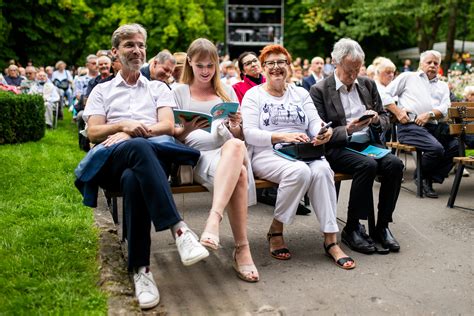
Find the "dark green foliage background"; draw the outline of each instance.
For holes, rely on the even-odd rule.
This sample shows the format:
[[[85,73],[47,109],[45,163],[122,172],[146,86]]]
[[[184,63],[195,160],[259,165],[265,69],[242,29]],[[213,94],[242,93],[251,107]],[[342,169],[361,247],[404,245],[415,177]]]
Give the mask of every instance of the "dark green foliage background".
[[[35,65],[52,65],[60,59],[71,65],[84,65],[86,56],[100,49],[110,49],[110,35],[121,24],[134,22],[142,24],[148,31],[147,54],[148,59],[161,50],[185,51],[193,39],[205,37],[215,42],[225,42],[225,0],[22,0],[10,1],[0,0],[0,67],[5,67],[10,59],[14,58],[24,65],[31,59]],[[449,27],[449,10],[455,8],[455,39],[474,41],[474,6],[471,0],[384,0],[284,0],[285,19],[284,32],[284,44],[293,56],[308,58],[315,56],[329,56],[335,41],[342,37],[351,37],[361,42],[368,60],[400,49],[417,46],[423,51],[435,42],[446,41]]]
[[[37,141],[44,137],[45,133],[45,126],[44,115],[45,111],[43,98],[38,95],[26,95],[24,94],[16,95],[10,92],[0,92],[0,144],[11,143],[20,143],[30,141]]]

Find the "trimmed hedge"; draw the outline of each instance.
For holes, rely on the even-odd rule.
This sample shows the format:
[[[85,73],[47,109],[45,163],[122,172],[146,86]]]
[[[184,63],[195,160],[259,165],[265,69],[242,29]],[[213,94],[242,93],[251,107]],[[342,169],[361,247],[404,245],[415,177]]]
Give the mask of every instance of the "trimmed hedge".
[[[30,141],[36,141],[41,139],[45,134],[45,116],[44,102],[42,96],[38,95],[29,95],[23,94],[17,95],[10,92],[0,92],[0,144],[11,143],[20,143]]]

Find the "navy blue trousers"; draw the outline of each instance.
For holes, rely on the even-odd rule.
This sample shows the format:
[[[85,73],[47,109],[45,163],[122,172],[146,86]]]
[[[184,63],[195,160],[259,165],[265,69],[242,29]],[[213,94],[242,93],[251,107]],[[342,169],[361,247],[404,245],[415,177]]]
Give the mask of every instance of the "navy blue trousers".
[[[181,220],[174,201],[168,181],[167,167],[169,162],[164,159],[158,159],[158,154],[150,142],[142,138],[134,138],[123,142],[116,147],[97,176],[98,184],[105,189],[115,191],[121,191],[123,195],[123,201],[127,230],[128,252],[128,267],[130,271],[141,266],[148,266],[150,262],[150,252],[151,240],[150,233],[152,221],[157,232],[170,228]]]
[[[422,177],[437,183],[442,183],[448,176],[449,172],[453,166],[453,157],[458,156],[458,140],[449,135],[449,127],[444,123],[440,123],[439,126],[435,124],[427,124],[424,126],[419,126],[415,124],[397,124],[398,134],[398,140],[402,143],[415,146],[423,151],[422,162]]]
[[[376,159],[359,154],[344,148],[332,148],[326,156],[331,167],[334,171],[353,175],[348,206],[347,222],[352,222],[368,218],[368,214],[374,212],[373,184],[376,176],[379,175],[381,183],[379,194],[377,220],[381,223],[387,223],[392,222],[392,215],[395,209],[400,190],[404,167],[402,161],[396,156],[389,154],[380,159]],[[359,151],[366,148],[369,144],[362,144],[350,143],[350,147]],[[381,146],[376,144],[371,144],[375,146]]]

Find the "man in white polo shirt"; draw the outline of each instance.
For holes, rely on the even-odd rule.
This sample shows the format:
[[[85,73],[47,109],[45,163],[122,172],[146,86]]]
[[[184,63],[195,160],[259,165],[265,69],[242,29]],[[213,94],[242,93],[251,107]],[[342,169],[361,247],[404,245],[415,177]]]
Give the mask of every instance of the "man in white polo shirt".
[[[112,35],[112,53],[120,59],[123,67],[114,79],[96,86],[89,96],[83,116],[88,125],[87,130],[89,139],[103,148],[107,158],[100,160],[103,164],[95,174],[93,181],[105,189],[123,192],[125,218],[128,244],[128,268],[134,275],[136,296],[141,308],[151,308],[159,304],[159,293],[149,268],[151,239],[150,235],[151,221],[157,231],[171,229],[182,261],[184,265],[191,265],[208,256],[208,252],[197,240],[196,236],[181,219],[174,202],[165,168],[166,160],[178,160],[179,156],[167,157],[167,152],[148,139],[160,135],[173,135],[174,121],[172,108],[175,104],[170,90],[164,83],[157,81],[148,81],[140,72],[146,53],[146,30],[139,24],[121,25]],[[92,149],[88,156],[93,155],[98,150]],[[98,168],[96,162],[89,168]]]
[[[447,110],[450,105],[449,90],[447,83],[438,80],[437,76],[441,60],[441,54],[433,50],[423,52],[420,56],[420,69],[416,72],[404,72],[391,82],[385,91],[393,97],[398,97],[398,105],[390,104],[385,108],[393,113],[400,123],[397,124],[398,140],[403,143],[413,145],[421,149],[423,153],[421,170],[423,179],[423,193],[430,198],[437,198],[438,194],[432,187],[432,182],[442,183],[447,176],[453,165],[453,159],[458,153],[458,143],[456,139],[449,135],[449,128],[447,123],[439,121],[447,115]]]

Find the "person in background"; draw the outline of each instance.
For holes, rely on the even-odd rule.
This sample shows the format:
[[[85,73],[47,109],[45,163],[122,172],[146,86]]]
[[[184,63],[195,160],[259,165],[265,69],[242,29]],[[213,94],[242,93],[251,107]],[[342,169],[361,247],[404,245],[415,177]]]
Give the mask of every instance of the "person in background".
[[[27,93],[32,94],[37,94],[42,95],[44,100],[45,112],[45,123],[48,128],[53,128],[53,110],[56,108],[55,103],[59,102],[60,96],[56,88],[52,83],[47,77],[47,74],[43,71],[39,71],[36,76],[36,80]]]
[[[95,86],[97,86],[99,83],[106,82],[113,79],[111,72],[112,66],[111,68],[112,63],[111,59],[107,56],[103,55],[97,58],[97,63],[98,75],[91,80],[89,80],[85,95],[86,100]]]
[[[22,93],[28,94],[31,87],[35,84],[36,80],[37,71],[35,67],[31,66],[26,66],[25,71],[26,79],[22,80],[20,87]]]
[[[473,102],[474,104],[474,86],[470,85],[472,86],[467,86],[464,88],[463,97],[464,97],[463,100],[465,102]],[[472,135],[466,135],[466,137],[465,142],[467,147],[471,149],[474,149],[474,135],[470,134]],[[474,122],[469,123],[472,124],[474,124]],[[467,173],[467,177],[469,174],[470,173]]]
[[[403,65],[400,69],[400,73],[406,72],[410,72],[413,71],[411,64],[411,60],[409,59],[405,59]]]
[[[242,81],[237,83],[232,86],[237,96],[240,104],[242,101],[243,97],[248,90],[253,87],[260,84],[265,82],[265,77],[261,73],[262,71],[261,66],[256,54],[253,52],[248,51],[242,53],[238,58],[238,64],[240,71],[240,76]]]
[[[420,67],[418,71],[402,73],[389,84],[386,91],[393,98],[398,97],[398,104],[393,103],[385,107],[398,119],[397,128],[398,140],[402,143],[415,146],[423,152],[421,165],[423,178],[422,188],[425,195],[430,198],[437,198],[438,194],[433,187],[433,183],[442,183],[453,166],[453,159],[458,153],[458,141],[449,134],[449,125],[441,120],[446,117],[448,109],[451,103],[449,89],[447,83],[439,80],[437,75],[441,60],[441,54],[434,50],[429,50],[420,54]],[[415,179],[417,183],[421,180]]]
[[[323,68],[323,72],[326,77],[333,73],[335,68],[333,64],[331,62],[331,57],[326,57],[325,59],[325,63]]]
[[[376,80],[374,79],[375,77],[375,72],[376,66],[372,64],[367,67],[366,72],[367,77],[373,80]]]
[[[52,76],[54,71],[54,67],[50,66],[47,66],[45,69],[45,71],[48,77],[48,80],[52,81]]]
[[[23,79],[20,75],[18,68],[16,65],[10,65],[7,69],[8,76],[7,74],[4,78],[7,84],[10,85],[19,87],[20,86]]]
[[[303,87],[303,78],[304,80],[302,69],[300,66],[293,66],[293,75],[290,81],[296,85],[294,86]]]
[[[168,82],[170,79],[174,70],[176,64],[176,60],[172,54],[167,50],[163,50],[156,55],[150,62],[148,66],[143,66],[140,71],[148,80],[157,80],[165,83],[169,88]]]
[[[70,72],[66,68],[67,64],[61,60],[55,64],[56,70],[53,72],[51,80],[55,86],[60,89],[60,94],[64,95],[67,99],[69,105],[73,105],[73,97],[72,90],[73,78]]]
[[[181,82],[181,77],[184,66],[184,65],[186,58],[186,53],[184,52],[175,52],[173,55],[176,60],[176,65],[173,71],[172,78],[170,78],[170,86],[173,88],[180,84]]]
[[[232,61],[228,61],[224,63],[223,63],[222,67],[225,68],[225,76],[221,78],[221,82],[229,86],[232,86],[241,81],[237,77],[235,66],[233,62]]]
[[[323,70],[324,65],[324,61],[321,57],[317,56],[312,59],[310,69],[309,67],[310,73],[308,76],[303,79],[303,87],[308,91],[310,90],[311,86],[325,78]]]

